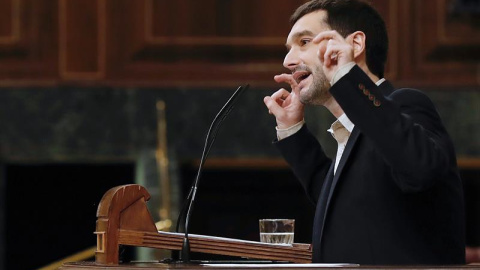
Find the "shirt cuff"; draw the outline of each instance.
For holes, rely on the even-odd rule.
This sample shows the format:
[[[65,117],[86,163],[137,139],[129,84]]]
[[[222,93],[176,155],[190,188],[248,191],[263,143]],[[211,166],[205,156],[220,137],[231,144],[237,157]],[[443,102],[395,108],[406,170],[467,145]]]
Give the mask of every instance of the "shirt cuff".
[[[300,130],[304,124],[306,122],[303,120],[288,128],[284,129],[280,129],[277,127],[276,126],[277,135],[277,139],[280,140],[284,139],[294,134]]]
[[[349,62],[349,63],[342,65],[344,66],[339,67],[335,74],[333,76],[331,82],[330,80],[330,85],[332,86],[345,75],[357,64],[354,62]]]

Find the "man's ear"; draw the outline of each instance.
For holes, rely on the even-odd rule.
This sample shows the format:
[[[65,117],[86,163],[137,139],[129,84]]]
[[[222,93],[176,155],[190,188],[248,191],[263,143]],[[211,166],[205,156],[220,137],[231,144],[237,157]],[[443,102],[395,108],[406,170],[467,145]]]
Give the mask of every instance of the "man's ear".
[[[366,35],[361,31],[357,31],[351,34],[350,35],[350,39],[351,37],[352,44],[354,51],[354,58],[356,58],[364,53],[365,53],[366,45]]]

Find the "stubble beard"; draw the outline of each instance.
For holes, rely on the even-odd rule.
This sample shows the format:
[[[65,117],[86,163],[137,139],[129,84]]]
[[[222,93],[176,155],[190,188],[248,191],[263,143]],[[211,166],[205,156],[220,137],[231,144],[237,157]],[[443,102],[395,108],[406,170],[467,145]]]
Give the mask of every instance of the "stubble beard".
[[[323,105],[332,97],[330,93],[330,83],[326,77],[321,67],[316,66],[314,72],[311,73],[313,80],[311,85],[307,89],[303,89],[300,93],[300,100],[303,104],[310,105]]]

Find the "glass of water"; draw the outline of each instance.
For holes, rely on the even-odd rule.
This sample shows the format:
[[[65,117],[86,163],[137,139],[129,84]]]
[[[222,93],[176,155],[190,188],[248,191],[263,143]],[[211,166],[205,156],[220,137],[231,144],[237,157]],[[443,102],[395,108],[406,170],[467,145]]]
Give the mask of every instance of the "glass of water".
[[[275,244],[288,245],[292,245],[294,241],[294,229],[295,219],[259,219],[260,237],[260,242]]]

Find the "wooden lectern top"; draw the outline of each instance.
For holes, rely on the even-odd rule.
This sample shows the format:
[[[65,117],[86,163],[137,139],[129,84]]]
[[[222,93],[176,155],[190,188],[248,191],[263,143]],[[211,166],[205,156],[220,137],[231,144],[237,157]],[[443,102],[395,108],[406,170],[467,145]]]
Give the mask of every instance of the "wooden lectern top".
[[[99,205],[97,213],[97,223],[96,227],[97,243],[96,258],[95,262],[86,262],[66,263],[58,270],[125,270],[129,269],[142,270],[177,269],[355,269],[394,270],[398,269],[413,270],[439,269],[446,270],[480,269],[480,265],[444,266],[363,266],[348,264],[311,264],[311,250],[309,244],[294,244],[290,246],[281,246],[252,241],[218,237],[189,234],[191,250],[195,252],[199,252],[235,256],[272,261],[295,262],[291,263],[254,264],[245,262],[237,264],[216,264],[146,263],[139,263],[119,264],[118,251],[120,245],[137,246],[171,250],[181,250],[183,241],[183,233],[158,232],[146,205],[150,195],[144,187],[137,185],[125,185],[112,188],[106,192]]]
[[[146,201],[151,197],[148,192],[143,186],[133,184],[115,187],[106,192],[98,206],[96,230],[97,239],[96,264],[113,265],[119,265],[118,246],[123,245],[145,247],[172,250],[181,250],[184,234],[157,231],[156,227],[146,205]],[[301,263],[311,263],[311,252],[309,244],[294,244],[290,246],[276,245],[252,241],[247,241],[236,239],[189,234],[191,251],[198,252],[258,259],[264,259],[274,261],[281,261]]]

